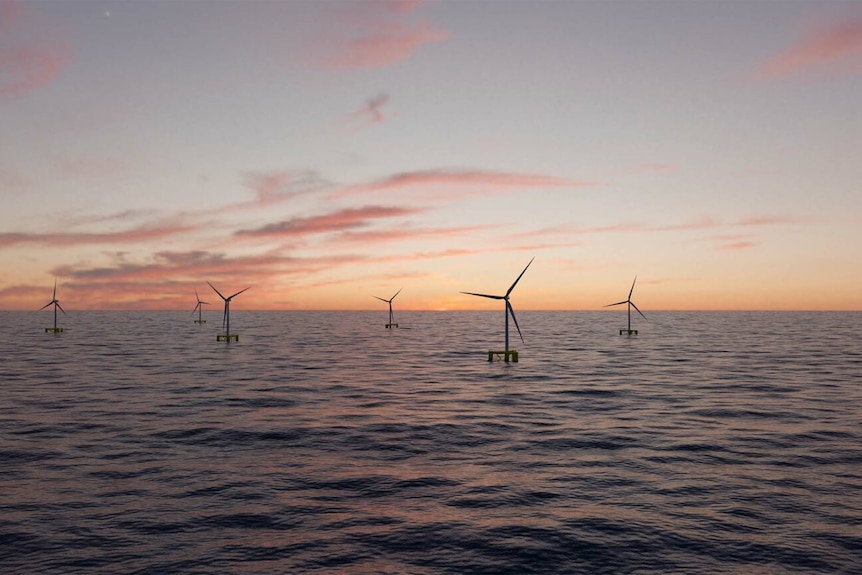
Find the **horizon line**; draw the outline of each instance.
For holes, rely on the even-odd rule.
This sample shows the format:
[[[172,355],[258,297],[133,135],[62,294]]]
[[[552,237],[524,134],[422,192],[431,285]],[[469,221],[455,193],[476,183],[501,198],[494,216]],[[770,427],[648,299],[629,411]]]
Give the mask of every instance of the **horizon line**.
[[[679,313],[683,312],[702,313],[762,312],[766,313],[775,312],[783,313],[790,312],[811,313],[862,312],[862,309],[849,309],[832,308],[826,309],[769,309],[745,308],[743,309],[660,309],[650,310],[651,313]],[[236,311],[263,312],[341,312],[354,313],[359,312],[380,313],[379,310],[367,308],[357,309],[288,309],[266,308],[244,308]],[[103,309],[89,308],[79,309],[71,308],[71,312],[138,312],[145,313],[149,312],[194,313],[184,309],[176,308],[152,309]],[[625,313],[625,310],[596,308],[580,308],[578,309],[524,309],[519,311],[528,312],[556,313],[583,312]],[[414,309],[406,308],[399,311],[404,312],[476,312],[499,313],[499,310],[483,309],[466,309],[462,308],[448,309]],[[44,310],[16,309],[0,309],[0,313],[38,313]],[[219,310],[211,309],[208,313],[215,313]]]

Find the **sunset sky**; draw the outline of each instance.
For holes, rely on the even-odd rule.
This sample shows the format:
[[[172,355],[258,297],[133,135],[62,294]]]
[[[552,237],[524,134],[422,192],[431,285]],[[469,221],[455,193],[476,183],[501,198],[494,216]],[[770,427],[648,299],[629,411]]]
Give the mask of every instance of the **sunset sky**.
[[[231,309],[388,309],[372,296],[388,298],[400,288],[396,310],[499,309],[499,302],[462,295],[460,291],[503,294],[531,258],[536,258],[511,297],[516,310],[593,310],[625,298],[636,274],[635,302],[641,310],[862,310],[862,2],[520,2],[516,1],[216,2],[0,2],[0,310],[33,310],[49,302],[56,277],[59,301],[67,311],[91,309],[189,309],[195,306],[195,289],[221,313],[207,280],[227,294],[250,286]]]

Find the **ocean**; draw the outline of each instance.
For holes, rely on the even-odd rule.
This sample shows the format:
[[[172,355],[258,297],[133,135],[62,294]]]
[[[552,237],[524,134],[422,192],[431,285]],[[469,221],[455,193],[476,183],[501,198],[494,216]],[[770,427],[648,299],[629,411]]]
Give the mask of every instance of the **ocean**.
[[[647,312],[649,323],[633,317],[639,336],[619,336],[626,312],[517,312],[524,343],[512,324],[510,338],[520,353],[519,363],[487,362],[487,351],[503,347],[503,312],[394,312],[399,329],[384,329],[388,311],[370,312],[252,312],[236,307],[230,317],[239,342],[217,342],[222,310],[208,311],[201,326],[189,312],[73,312],[59,318],[63,334],[43,333],[53,320],[50,312],[0,312],[0,572],[4,574],[508,574],[728,573],[739,574],[862,574],[862,312]]]

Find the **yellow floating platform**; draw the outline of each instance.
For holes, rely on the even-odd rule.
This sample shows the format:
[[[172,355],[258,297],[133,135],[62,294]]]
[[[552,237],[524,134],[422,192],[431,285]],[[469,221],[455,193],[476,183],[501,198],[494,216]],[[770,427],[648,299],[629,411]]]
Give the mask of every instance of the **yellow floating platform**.
[[[384,326],[388,329],[393,328],[397,328],[399,327],[397,323],[388,323]]]
[[[45,333],[60,333],[64,332],[62,327],[57,327],[59,328],[45,328]]]
[[[234,341],[238,342],[239,338],[238,334],[218,334],[217,337],[217,341],[225,341],[227,342]]]
[[[205,323],[208,321],[206,320],[194,320],[194,323],[200,324]]]
[[[623,334],[630,335],[638,335],[638,330],[620,329],[619,331],[619,335],[625,335]]]
[[[518,362],[518,350],[504,350],[500,351],[490,350],[488,352],[488,361],[492,361],[495,355],[502,358],[506,362]]]

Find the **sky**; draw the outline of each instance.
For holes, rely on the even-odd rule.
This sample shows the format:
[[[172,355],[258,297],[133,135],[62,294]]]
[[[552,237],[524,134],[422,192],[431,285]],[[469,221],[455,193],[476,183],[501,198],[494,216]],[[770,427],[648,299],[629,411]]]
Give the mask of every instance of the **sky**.
[[[222,308],[208,281],[226,295],[250,287],[233,302],[233,310],[388,310],[380,300],[399,291],[395,310],[498,309],[501,303],[459,292],[503,294],[531,259],[535,259],[510,297],[516,310],[595,310],[624,299],[637,276],[633,300],[643,310],[861,310],[862,292],[862,2],[340,1],[90,1],[0,2],[0,310],[35,310],[51,300],[55,279],[58,299],[66,310],[193,310],[196,290],[216,313]]]

